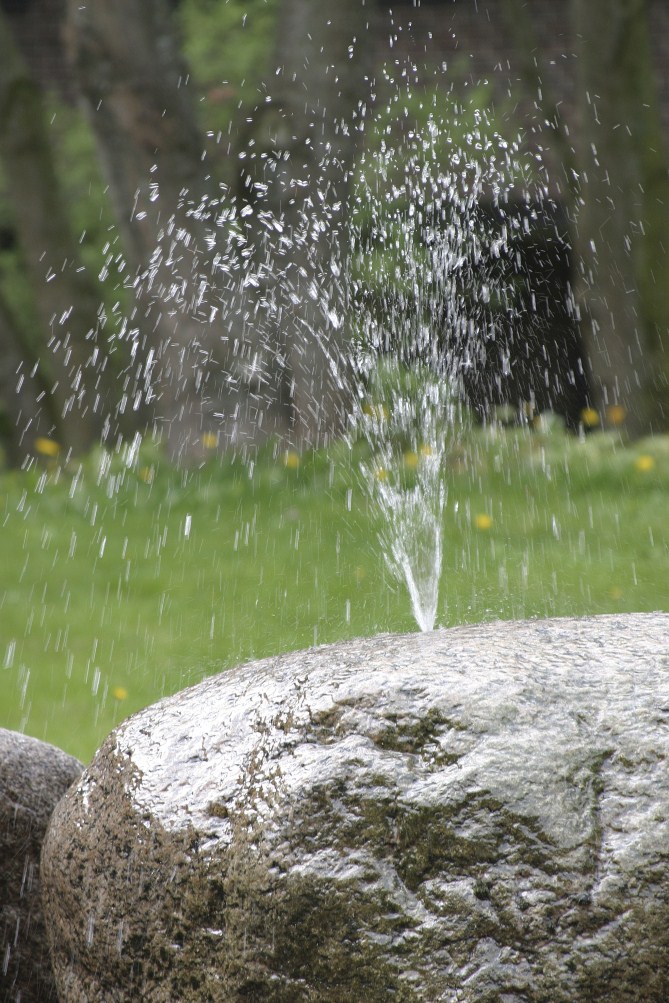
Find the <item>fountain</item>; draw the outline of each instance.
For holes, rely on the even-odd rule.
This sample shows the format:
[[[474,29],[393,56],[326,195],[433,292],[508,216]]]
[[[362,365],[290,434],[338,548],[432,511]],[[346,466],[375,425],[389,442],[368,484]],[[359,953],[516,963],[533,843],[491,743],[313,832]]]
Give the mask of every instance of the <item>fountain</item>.
[[[407,587],[415,620],[421,630],[432,630],[437,619],[447,467],[470,423],[465,390],[467,375],[476,373],[490,346],[506,356],[509,325],[524,322],[514,286],[518,277],[502,265],[516,256],[518,239],[528,231],[528,204],[540,205],[545,195],[536,163],[530,168],[518,136],[511,141],[500,135],[481,109],[441,97],[438,110],[416,113],[410,93],[398,109],[396,96],[369,123],[370,132],[385,137],[361,156],[352,181],[332,181],[339,167],[327,158],[318,171],[329,180],[322,193],[304,178],[298,182],[310,192],[296,205],[283,203],[281,193],[295,184],[277,165],[280,155],[253,169],[253,202],[229,194],[183,205],[195,231],[168,226],[173,242],[167,262],[180,262],[173,285],[187,287],[182,264],[197,235],[216,251],[210,276],[198,275],[196,315],[225,320],[228,343],[234,340],[230,373],[217,369],[216,352],[201,351],[209,368],[198,372],[204,409],[214,416],[207,437],[249,457],[249,420],[260,439],[274,432],[300,445],[317,445],[337,429],[349,444],[366,443],[368,453],[359,463],[358,482],[380,514],[379,544],[392,575]],[[145,297],[156,284],[183,315],[194,309],[186,297],[167,290],[170,280],[155,278],[165,266],[163,251],[156,251],[147,274],[133,284]],[[291,367],[290,355],[308,359],[309,373],[304,387]],[[351,186],[349,217],[344,226],[337,188]],[[222,376],[234,390],[226,409],[215,396]],[[395,144],[387,137],[398,120],[408,116],[412,123]],[[161,387],[152,385],[152,366],[144,370],[144,393],[159,400]],[[284,426],[287,400],[295,411]]]
[[[170,188],[153,164],[125,226],[134,230],[136,260],[150,244],[148,262],[114,262],[138,301],[119,325],[117,343],[127,352],[123,403],[104,425],[104,449],[78,465],[57,462],[58,444],[41,438],[46,464],[6,518],[28,518],[34,501],[48,512],[50,485],[66,480],[77,526],[64,541],[45,524],[40,545],[57,561],[87,547],[93,592],[97,565],[115,559],[116,604],[128,618],[131,568],[159,561],[170,545],[182,565],[205,560],[213,519],[201,533],[196,502],[235,498],[242,477],[259,493],[259,429],[275,460],[268,491],[300,469],[311,445],[333,484],[336,462],[352,464],[355,489],[375,511],[379,549],[393,579],[407,590],[419,635],[378,637],[274,658],[220,674],[132,716],[111,735],[54,815],[44,854],[45,903],[59,989],[70,1003],[105,999],[112,983],[119,999],[274,999],[464,1001],[483,998],[628,999],[639,985],[649,1003],[666,999],[666,901],[660,852],[665,840],[666,615],[649,615],[433,629],[453,614],[439,592],[443,566],[453,574],[445,536],[466,508],[454,484],[477,413],[486,422],[512,368],[509,329],[535,311],[534,295],[518,295],[521,241],[550,200],[540,159],[529,165],[518,136],[502,136],[477,105],[445,97],[416,106],[414,83],[372,114],[362,102],[355,112],[373,138],[353,166],[323,144],[316,183],[307,175],[313,133],[290,155],[275,138],[271,154],[243,150],[243,191],[222,184],[214,194]],[[121,435],[120,414],[149,406],[180,479],[168,483],[143,551],[127,536],[114,555],[104,527],[125,521],[129,505],[148,507],[162,475],[152,434]],[[126,681],[107,678],[104,665],[119,659],[114,647],[100,656],[97,637],[81,659],[96,708],[128,699]],[[181,596],[173,580],[159,597],[156,637],[173,607],[177,628],[206,592],[204,571],[196,595]],[[240,517],[225,558],[244,550],[240,574],[259,561],[254,512]],[[13,636],[6,643],[4,672],[17,676],[28,721],[30,671]],[[211,655],[197,679],[219,670],[222,588],[206,618]],[[287,530],[297,551],[301,530],[298,506],[286,504],[274,532]],[[74,671],[67,626],[43,642]],[[555,458],[538,431],[541,447],[532,455],[546,484],[553,478]],[[501,361],[494,386],[477,398],[477,380],[492,354]],[[144,648],[127,663],[156,665],[155,638],[144,628]],[[251,622],[251,634],[280,607],[279,588]],[[154,345],[136,322],[138,309],[154,320]],[[167,203],[154,247],[151,213]],[[231,474],[228,485],[210,475],[217,461]],[[278,136],[284,111],[269,109],[270,126]],[[102,621],[115,601],[107,580]],[[538,506],[527,496],[527,535]],[[529,577],[530,544],[523,555],[521,582]],[[485,532],[493,517],[466,515]],[[564,530],[551,512],[551,534],[558,542]],[[571,546],[586,555],[585,529]],[[156,667],[151,703],[163,687]],[[153,588],[149,570],[136,593]],[[73,603],[86,616],[88,595]],[[500,588],[510,574],[499,560]]]
[[[32,488],[8,502],[8,526],[18,525],[31,509],[47,513],[49,484],[68,481],[71,505],[87,526],[72,525],[64,543],[45,514],[43,534],[23,549],[47,553],[64,571],[44,629],[58,661],[53,676],[83,681],[91,718],[113,705],[116,716],[197,677],[203,657],[214,663],[223,644],[226,664],[271,651],[271,628],[255,628],[253,609],[236,636],[230,622],[244,619],[217,590],[216,569],[202,567],[207,589],[181,593],[179,574],[163,586],[146,621],[139,605],[173,540],[182,565],[195,564],[208,545],[185,497],[223,489],[213,485],[214,458],[238,457],[228,479],[251,483],[268,454],[280,472],[306,470],[311,461],[301,448],[328,439],[326,492],[348,464],[354,472],[340,502],[350,526],[337,524],[332,535],[333,567],[359,508],[373,508],[378,535],[348,533],[363,558],[347,570],[349,585],[333,595],[328,633],[316,598],[309,604],[309,625],[277,641],[281,649],[391,627],[409,629],[408,602],[399,615],[395,596],[408,594],[414,621],[422,631],[461,620],[575,612],[591,586],[576,568],[562,597],[563,552],[541,564],[545,541],[533,552],[533,496],[528,499],[527,540],[516,560],[495,537],[491,489],[472,512],[468,495],[478,493],[478,472],[466,445],[480,418],[494,430],[494,408],[535,342],[551,350],[536,301],[552,297],[553,261],[545,259],[548,293],[531,288],[521,258],[522,242],[535,227],[551,228],[547,173],[537,149],[530,155],[512,127],[503,135],[478,92],[456,94],[454,64],[427,75],[395,50],[375,79],[369,76],[349,118],[356,125],[334,153],[300,132],[266,85],[235,161],[236,179],[198,190],[201,177],[166,180],[165,158],[147,151],[123,223],[131,250],[121,255],[119,233],[107,234],[102,272],[118,281],[113,307],[101,312],[90,369],[95,380],[116,363],[120,398],[108,413],[101,393],[104,447],[83,463],[69,463],[52,437],[38,437],[43,467],[34,466]],[[29,728],[32,653],[21,654],[22,637],[37,645],[33,623],[46,623],[39,581],[30,581],[31,553],[17,553],[33,610],[23,619],[12,609],[4,651],[8,704],[19,708],[11,723]],[[66,568],[84,546],[94,558],[91,576],[116,602],[119,635],[101,647],[93,627],[79,645],[67,643],[72,608],[87,609],[88,595],[69,597]],[[153,420],[175,464],[175,487],[165,491],[158,522],[140,541],[122,538],[115,549],[103,523],[161,490],[160,459],[151,424],[124,436],[123,420],[153,410]],[[547,514],[551,535],[584,559],[595,553],[596,516],[578,513],[579,525],[569,532],[559,511]],[[535,443],[519,445],[548,479],[561,450],[538,430]],[[512,418],[529,423],[550,401],[563,372],[549,355],[543,368],[548,392]],[[212,643],[192,657],[180,647],[180,623],[206,605],[197,632]],[[287,498],[277,522],[298,551],[306,539],[298,505]],[[221,129],[194,158],[214,180],[229,138]],[[251,501],[230,536],[234,561],[253,537],[256,516]],[[370,580],[392,594],[393,614],[381,606],[365,621],[354,614],[369,601]],[[476,579],[460,604],[439,591],[443,573]],[[287,587],[258,597],[264,621],[281,620]],[[119,135],[113,101],[87,94],[109,135]],[[194,130],[173,128],[179,109],[169,105],[163,117],[178,148],[192,150]],[[540,602],[525,602],[525,585],[534,573],[548,583]],[[53,347],[67,357],[67,309],[54,326]],[[612,609],[626,585],[614,580],[612,597],[596,597],[589,609]],[[490,600],[476,599],[488,564],[498,589]],[[84,380],[67,397],[74,408],[92,406]],[[360,86],[359,49],[342,57]],[[154,658],[181,663],[174,674],[152,669]],[[95,5],[73,5],[73,18],[95,17]],[[315,597],[324,591],[318,567],[308,568]],[[562,311],[575,308],[564,281],[558,290]],[[256,541],[252,559],[272,553],[273,541]],[[221,539],[221,526],[213,517],[207,524],[209,539]],[[64,696],[53,682],[49,705],[58,707]],[[563,245],[563,232],[555,229],[553,247]],[[114,78],[110,61],[100,85]],[[271,443],[264,454],[253,436]],[[470,464],[467,484],[457,475]],[[529,332],[511,344],[524,323]],[[94,616],[111,617],[109,604]],[[120,638],[130,620],[138,626]],[[290,580],[308,577],[301,567]]]
[[[126,712],[200,677],[204,669],[307,644],[390,628],[428,630],[467,619],[570,613],[580,608],[572,590],[558,597],[564,554],[535,562],[531,534],[512,568],[492,530],[492,491],[470,512],[470,495],[478,493],[476,462],[467,452],[479,418],[495,427],[493,408],[519,367],[518,357],[545,333],[520,255],[523,239],[551,213],[544,166],[510,128],[508,136],[481,106],[480,94],[456,98],[448,68],[420,80],[412,60],[396,58],[379,75],[375,93],[355,107],[356,132],[368,138],[354,160],[309,156],[305,138],[293,149],[284,113],[264,91],[257,114],[270,122],[239,150],[240,179],[205,191],[169,188],[162,163],[153,150],[124,228],[134,231],[127,259],[119,252],[120,235],[107,233],[103,268],[120,286],[96,333],[94,377],[116,364],[121,399],[104,417],[104,445],[85,461],[69,463],[53,439],[39,437],[42,464],[8,505],[7,526],[34,525],[37,510],[45,526],[11,557],[23,571],[30,611],[22,618],[9,596],[3,679],[13,727],[30,728],[31,714],[42,724],[66,699],[60,687],[85,689],[86,717],[112,724]],[[327,466],[322,493],[334,488],[337,518],[311,537],[314,555],[329,547],[336,572],[324,586],[318,557],[290,570],[288,586],[269,590],[274,539],[255,535],[266,457],[277,469],[265,475],[273,484],[292,471],[295,485],[313,462],[304,446],[327,439],[327,447],[313,463]],[[257,559],[256,606],[241,611],[222,571],[248,554],[242,577]],[[31,703],[39,623],[57,661],[39,712]],[[272,532],[291,534],[291,552],[303,554],[308,538],[295,497],[285,497]],[[156,524],[114,539],[104,524],[119,526],[126,506],[149,509],[152,496],[160,509]],[[239,519],[226,542],[218,514],[192,512],[198,498],[227,491],[238,496],[221,518]],[[69,589],[69,565],[86,550],[92,557],[89,588]],[[79,632],[71,610],[91,610],[90,621],[117,619],[118,630],[111,640],[93,626]],[[37,550],[63,571],[56,589],[42,591],[35,557]],[[57,481],[68,486],[68,519],[49,519],[49,491]],[[285,595],[296,580],[314,582],[299,614],[286,613]],[[464,598],[443,596],[441,577],[475,579]],[[582,557],[594,553],[582,512],[572,547]],[[540,602],[525,602],[525,585],[533,573],[549,582]],[[154,423],[123,436],[123,420],[153,410]],[[154,426],[174,462],[169,486],[153,436]],[[203,164],[215,163],[228,138],[211,133]],[[498,591],[487,601],[480,585],[488,561]],[[181,568],[201,561],[201,579],[182,586]],[[201,608],[196,653],[182,639]],[[99,115],[114,136],[113,102],[104,100]],[[161,555],[176,562],[172,580],[160,582]],[[370,509],[376,535],[354,525]],[[367,617],[373,581],[383,596]],[[527,336],[511,342],[528,318],[533,325]],[[92,16],[98,8],[77,6],[76,17]],[[149,262],[135,271],[145,243]],[[346,585],[337,583],[343,551]],[[301,616],[299,631],[280,628]],[[336,194],[343,189],[348,197],[348,214]],[[194,139],[171,129],[185,146]],[[548,455],[541,475],[558,461]],[[104,357],[104,334],[114,352]],[[111,599],[95,605],[98,590]],[[549,358],[546,377],[557,377]],[[87,745],[72,749],[85,758]]]
[[[345,368],[354,381],[352,431],[369,444],[371,457],[360,466],[362,481],[381,511],[380,543],[392,573],[407,585],[416,622],[421,630],[432,630],[436,621],[442,560],[442,529],[447,491],[447,468],[470,424],[464,389],[467,370],[477,370],[490,344],[505,345],[504,324],[521,322],[510,276],[499,269],[500,260],[515,253],[514,241],[523,224],[514,206],[508,207],[510,193],[522,182],[531,188],[518,139],[511,142],[499,135],[480,109],[447,103],[440,116],[432,112],[408,130],[397,147],[387,140],[363,158],[357,198],[362,222],[354,214],[352,268],[353,301],[360,302],[352,358]],[[479,206],[487,200],[498,214],[498,226],[492,228],[484,224]],[[399,113],[393,103],[379,116],[381,136],[388,132],[382,125]],[[501,323],[497,306],[507,304]],[[376,262],[377,275],[366,262]]]

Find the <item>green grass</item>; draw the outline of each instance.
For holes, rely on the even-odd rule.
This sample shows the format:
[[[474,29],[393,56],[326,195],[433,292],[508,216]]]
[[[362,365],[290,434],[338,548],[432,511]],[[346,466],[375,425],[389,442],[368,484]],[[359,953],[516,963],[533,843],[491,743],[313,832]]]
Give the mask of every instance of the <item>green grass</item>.
[[[263,454],[252,467],[239,461],[215,462],[188,473],[173,469],[150,447],[139,456],[95,454],[80,467],[0,474],[0,725],[47,739],[87,761],[113,725],[133,711],[221,669],[249,659],[349,637],[415,629],[406,590],[391,579],[375,539],[379,520],[356,479],[358,457],[343,448],[302,458],[297,468],[286,464],[283,452]],[[656,438],[626,449],[606,435],[591,435],[584,443],[557,433],[474,431],[453,454],[449,466],[439,626],[482,620],[669,609],[669,437]]]

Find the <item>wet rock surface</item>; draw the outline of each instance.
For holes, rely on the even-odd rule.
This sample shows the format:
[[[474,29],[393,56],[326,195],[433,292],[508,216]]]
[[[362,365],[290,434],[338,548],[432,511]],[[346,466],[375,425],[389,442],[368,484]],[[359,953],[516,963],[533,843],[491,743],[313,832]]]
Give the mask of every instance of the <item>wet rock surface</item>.
[[[669,997],[669,614],[653,614],[483,625],[409,636],[383,636],[266,660],[214,677],[129,719],[111,737],[53,815],[43,854],[45,904],[61,1001],[242,1001],[372,1003],[391,1000],[460,1003],[578,1003],[595,1000],[660,1003]]]
[[[59,749],[33,738],[0,728],[0,1000],[7,1003],[46,1003],[57,998],[49,956],[40,897],[39,864],[41,847],[50,816],[58,800],[81,773],[83,765]]]

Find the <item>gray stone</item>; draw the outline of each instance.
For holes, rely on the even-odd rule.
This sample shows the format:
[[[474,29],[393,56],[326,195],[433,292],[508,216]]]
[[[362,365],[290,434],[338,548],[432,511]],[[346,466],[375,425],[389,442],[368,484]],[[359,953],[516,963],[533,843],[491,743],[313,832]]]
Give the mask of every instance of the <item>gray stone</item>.
[[[33,738],[0,728],[0,999],[6,1003],[44,1003],[57,998],[49,956],[40,897],[39,866],[41,846],[50,816],[57,802],[82,771],[82,764],[59,749]]]
[[[667,1002],[669,992],[669,614],[649,614],[486,625],[398,637],[378,637],[270,659],[216,676],[129,719],[112,735],[54,813],[43,853],[45,904],[61,1003],[202,1001],[500,1003]]]

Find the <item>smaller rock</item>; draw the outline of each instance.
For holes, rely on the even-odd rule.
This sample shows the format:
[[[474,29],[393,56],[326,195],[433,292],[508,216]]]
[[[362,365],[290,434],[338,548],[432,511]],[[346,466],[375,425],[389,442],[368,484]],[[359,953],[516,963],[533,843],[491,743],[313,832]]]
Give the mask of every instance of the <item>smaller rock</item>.
[[[40,853],[45,832],[54,807],[68,788],[81,775],[82,764],[58,748],[25,735],[0,728],[0,1000],[4,1003],[47,1003],[58,999],[52,972],[42,910],[39,876]]]

